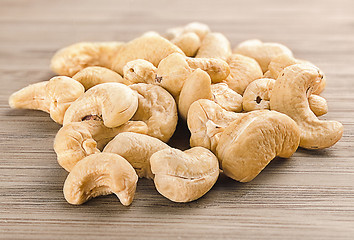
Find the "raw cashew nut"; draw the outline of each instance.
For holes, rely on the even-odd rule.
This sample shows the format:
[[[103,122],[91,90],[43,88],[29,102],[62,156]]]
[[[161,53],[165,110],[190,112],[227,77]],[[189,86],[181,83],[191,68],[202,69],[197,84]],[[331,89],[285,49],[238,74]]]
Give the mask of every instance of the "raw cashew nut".
[[[59,77],[54,77],[48,81],[41,82],[34,84],[32,84],[12,94],[9,99],[9,104],[11,108],[30,109],[41,110],[50,113],[50,117],[57,123],[62,124],[63,122],[64,115],[69,106],[77,99],[84,94],[84,87],[78,82],[71,78],[63,76],[57,76]]]
[[[86,156],[96,153],[99,153],[108,142],[118,134],[122,132],[136,132],[146,134],[148,129],[145,123],[137,121],[129,121],[119,127],[113,128],[107,128],[102,121],[92,119],[87,121],[69,123],[61,128],[56,135],[54,142],[54,149],[57,155],[57,160],[60,166],[62,166],[66,171],[70,172],[75,165]]]
[[[200,99],[207,99],[215,101],[219,105],[226,110],[230,111],[241,112],[242,110],[242,96],[232,90],[224,83],[212,84],[209,76],[204,70],[197,69],[187,78],[184,84],[181,92],[179,96],[179,100],[178,106],[179,112],[183,119],[186,119],[189,108],[192,103]]]
[[[102,195],[107,195],[113,193],[117,196],[122,204],[126,206],[130,205],[133,200],[137,184],[138,178],[132,166],[122,157],[116,154],[106,153],[98,153],[86,157],[75,165],[65,181],[63,190],[64,196],[68,203],[78,205],[87,201],[92,198]]]
[[[172,43],[166,39],[160,36],[153,34],[144,35],[125,44],[121,47],[112,64],[111,69],[117,72],[122,75],[123,73],[123,67],[129,62],[133,60],[139,59],[143,59],[151,62],[154,66],[158,66],[161,60],[165,58],[169,55],[176,52],[184,55],[184,53],[176,46]]]
[[[88,116],[97,116],[103,120],[105,126],[111,128],[120,126],[129,120],[135,113],[138,107],[138,98],[135,92],[131,90],[128,86],[118,83],[102,83],[91,88],[87,91],[70,106],[67,110],[64,117],[64,126],[70,122],[80,122]]]
[[[138,108],[131,120],[141,121],[145,122],[148,128],[147,135],[157,138],[165,142],[169,140],[175,131],[178,119],[177,110],[176,104],[174,98],[164,89],[158,86],[150,84],[139,83],[139,84],[130,85],[131,89],[137,92],[138,100]]]
[[[178,97],[185,81],[190,74],[195,69],[199,68],[207,72],[211,78],[211,81],[216,83],[221,81],[225,79],[228,75],[230,71],[229,67],[227,63],[219,59],[198,58],[187,58],[179,53],[175,53],[170,55],[166,58],[161,61],[158,67],[156,77],[156,83],[160,85],[170,92],[174,97]]]
[[[246,112],[250,111],[266,109],[270,109],[270,108],[269,104],[271,91],[274,85],[275,81],[274,79],[265,78],[261,78],[254,81],[249,84],[246,89],[243,95],[243,103],[242,101],[243,108]]]
[[[188,112],[187,121],[188,127],[191,133],[190,142],[190,147],[200,146],[211,150],[214,152],[219,140],[220,135],[227,126],[233,121],[239,118],[242,114],[227,111],[220,106],[214,102],[206,99],[201,99],[194,102],[190,107]]]
[[[117,73],[107,68],[101,67],[96,67],[98,66],[94,67],[88,67],[81,70],[75,74],[72,78],[76,80],[82,84],[85,88],[85,90],[87,90],[94,86],[98,85],[99,84],[111,82],[122,83],[127,85],[129,83],[124,79]]]
[[[128,81],[130,83],[128,84],[142,83],[155,84],[155,79],[157,68],[151,63],[145,60],[141,59],[137,59],[129,62],[123,67],[124,79]]]
[[[172,40],[178,37],[183,34],[188,33],[193,33],[197,34],[201,41],[210,31],[210,29],[208,25],[197,22],[193,22],[186,25],[187,26],[171,28],[166,31],[165,37],[170,40]]]
[[[230,67],[230,74],[223,82],[227,83],[230,88],[236,92],[242,95],[249,84],[256,79],[262,78],[263,74],[262,70],[257,61],[252,58],[248,57],[238,54],[233,54],[226,60]]]
[[[208,73],[213,83],[218,83],[224,80],[229,76],[230,72],[230,68],[227,62],[217,58],[186,58],[186,60],[188,64],[191,69],[195,69],[199,68],[204,71]]]
[[[206,99],[213,100],[213,96],[211,88],[211,80],[209,75],[204,71],[200,69],[196,69],[186,79],[182,89],[179,97],[178,108],[180,114],[185,120],[187,117],[188,109],[192,103],[200,99]]]
[[[276,79],[277,79],[281,72],[287,67],[296,64],[300,64],[300,63],[312,65],[312,66],[317,68],[315,65],[310,62],[293,58],[293,57],[286,54],[282,54],[273,58],[272,59],[268,66],[270,75],[271,75],[271,78]],[[322,75],[323,77],[317,89],[312,93],[316,94],[320,94],[325,89],[326,83],[326,78],[323,72],[319,69],[318,69]]]
[[[150,158],[152,154],[163,149],[170,148],[167,144],[156,138],[150,136],[137,133],[129,132],[124,132],[119,134],[112,140],[107,144],[103,151],[104,152],[112,153],[117,154],[125,158],[133,167],[137,173],[140,178],[144,177],[150,179],[155,178],[151,171],[150,162]]]
[[[336,121],[322,121],[317,118],[314,113],[310,110],[307,98],[317,88],[321,81],[322,76],[318,69],[308,64],[296,64],[285,68],[276,81],[271,94],[270,103],[271,109],[285,114],[294,119],[300,128],[301,134],[300,147],[311,149],[320,149],[329,147],[333,145],[342,137],[343,131],[343,125]]]
[[[213,153],[206,149],[201,147],[195,147],[183,152],[181,150],[170,148],[159,151],[153,154],[150,159],[152,173],[155,175],[154,182],[157,190],[161,194],[172,201],[177,202],[189,202],[197,199],[201,197],[209,191],[215,183],[219,174],[218,160]]]
[[[310,108],[313,113],[317,116],[321,116],[327,113],[328,111],[328,107],[326,99],[318,95],[312,94],[311,94],[308,99],[309,105]]]
[[[113,58],[116,56],[123,44],[122,42],[80,42],[61,49],[55,53],[51,60],[51,69],[58,75],[73,76],[78,72],[83,69],[90,66],[99,66],[109,68],[111,68]]]
[[[261,78],[263,79],[258,79],[250,83],[246,89],[243,96],[243,109],[247,112],[249,111],[270,109],[270,98],[271,92],[275,83],[275,79]],[[316,116],[320,116],[325,114],[328,112],[328,108],[327,103],[325,99],[317,95],[311,94],[308,99],[310,109]]]
[[[214,101],[223,108],[228,111],[237,112],[241,112],[242,110],[242,96],[234,91],[230,88],[228,86],[226,83],[220,83],[216,84],[212,84],[211,86],[211,90],[214,97]]]
[[[229,40],[222,34],[213,32],[214,33],[209,33],[205,36],[195,57],[198,58],[219,58],[226,61],[228,57],[232,54],[231,47]]]
[[[199,36],[195,33],[192,32],[188,32],[176,37],[177,38],[172,39],[171,42],[181,49],[185,54],[186,56],[190,57],[194,57],[199,49],[201,45],[201,42]]]
[[[262,69],[263,73],[264,73],[268,70],[268,66],[272,59],[277,56],[280,55],[284,54],[288,55],[292,57],[293,55],[291,50],[285,46],[281,44],[277,43],[264,43],[259,40],[248,40],[239,44],[233,51],[233,53],[236,53],[244,55],[253,58],[258,62]]]
[[[283,114],[273,111],[255,111],[243,115],[238,119],[232,122],[224,131],[221,135],[216,151],[220,165],[226,175],[240,182],[248,182],[254,179],[269,163],[273,159],[277,156],[285,158],[289,158],[294,153],[298,147],[300,139],[300,131],[296,123],[289,117]]]

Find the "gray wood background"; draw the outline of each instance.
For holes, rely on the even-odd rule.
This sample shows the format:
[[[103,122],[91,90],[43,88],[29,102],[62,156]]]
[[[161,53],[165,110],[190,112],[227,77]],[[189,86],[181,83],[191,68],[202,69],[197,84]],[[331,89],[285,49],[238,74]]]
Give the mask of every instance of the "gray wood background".
[[[354,2],[350,0],[322,1],[299,0],[293,1],[272,0],[242,1],[223,0],[211,1],[198,1],[184,0],[172,1],[152,0],[148,1],[80,0],[76,1],[18,0],[0,0],[0,208],[0,239],[140,239],[332,239],[354,239],[354,95]],[[312,61],[327,74],[328,85],[323,95],[328,101],[330,112],[321,119],[337,119],[345,125],[344,137],[332,148],[316,151],[299,150],[288,160],[276,159],[251,183],[242,184],[221,176],[211,191],[199,200],[184,204],[173,203],[159,194],[151,181],[143,179],[139,181],[135,200],[130,207],[123,207],[114,196],[99,197],[81,206],[71,206],[63,199],[62,186],[67,174],[57,163],[55,154],[52,148],[53,139],[60,126],[52,121],[45,112],[9,109],[7,101],[11,93],[31,83],[47,80],[54,75],[49,68],[50,58],[57,49],[78,41],[130,40],[149,30],[164,32],[167,28],[187,23],[191,21],[199,21],[209,24],[212,30],[224,33],[234,46],[241,41],[252,38],[259,38],[265,41],[277,41],[287,45],[294,51],[296,57]],[[173,145],[184,149],[189,140],[181,131]]]

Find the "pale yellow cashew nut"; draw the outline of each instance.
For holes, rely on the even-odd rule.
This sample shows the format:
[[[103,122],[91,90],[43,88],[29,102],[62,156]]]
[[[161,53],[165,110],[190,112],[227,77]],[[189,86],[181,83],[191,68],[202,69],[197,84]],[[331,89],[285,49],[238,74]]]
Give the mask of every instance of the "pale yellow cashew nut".
[[[30,85],[12,94],[9,99],[9,104],[11,108],[29,109],[40,110],[44,111],[49,113],[51,118],[58,123],[62,125],[65,113],[71,104],[76,100],[82,95],[84,94],[84,87],[78,82],[71,78],[63,76],[57,76],[59,77],[54,77],[48,81],[41,82]]]
[[[85,90],[87,90],[96,85],[104,83],[113,82],[120,83],[128,85],[130,83],[127,81],[121,76],[117,73],[107,68],[94,66],[95,67],[88,67],[81,70],[75,74],[72,78],[81,83],[85,88]]]
[[[105,126],[112,128],[120,126],[129,120],[135,113],[138,107],[138,99],[137,94],[126,85],[119,83],[104,83],[95,86],[86,91],[83,95],[70,105],[65,114],[63,124],[65,125],[71,122],[79,122],[83,120],[88,116],[97,116],[103,120]]]
[[[66,171],[70,172],[77,162],[89,155],[100,152],[106,144],[118,134],[122,132],[135,132],[145,134],[147,134],[148,130],[146,125],[144,122],[136,121],[129,121],[118,127],[114,128],[107,128],[100,119],[91,119],[80,122],[73,122],[66,125],[61,128],[56,135],[54,142],[54,151],[56,152],[59,165],[63,167]]]
[[[177,149],[169,148],[161,150],[153,154],[150,159],[151,169],[152,173],[155,175],[154,180],[155,186],[159,193],[174,202],[189,202],[198,199],[207,193],[215,183],[219,174],[219,170],[218,161],[215,155],[207,149],[200,147],[194,147],[183,152]]]
[[[65,181],[63,190],[64,196],[68,203],[76,205],[82,204],[92,198],[102,195],[107,195],[113,193],[117,196],[122,204],[126,206],[130,205],[132,203],[135,193],[138,178],[132,166],[122,157],[116,154],[106,153],[98,153],[88,156],[79,162],[78,162],[69,174]]]
[[[255,111],[243,115],[238,119],[229,124],[222,133],[218,144],[216,150],[220,165],[226,175],[240,182],[248,182],[254,179],[269,163],[273,159],[277,156],[285,158],[289,158],[294,153],[298,147],[300,139],[300,131],[296,123],[289,117],[283,114],[273,111]]]
[[[296,64],[285,68],[276,81],[271,94],[270,103],[270,108],[277,111],[285,114],[294,119],[300,128],[301,134],[300,147],[311,149],[320,149],[329,147],[335,144],[342,137],[343,131],[343,126],[340,122],[334,121],[320,121],[310,109],[307,98],[318,87],[321,82],[322,75],[317,68],[307,64]]]

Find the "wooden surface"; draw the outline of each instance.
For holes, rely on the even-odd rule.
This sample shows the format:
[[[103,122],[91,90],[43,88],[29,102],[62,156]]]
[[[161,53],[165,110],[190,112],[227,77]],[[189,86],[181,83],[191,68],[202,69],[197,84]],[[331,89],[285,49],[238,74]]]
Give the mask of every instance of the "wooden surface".
[[[239,239],[354,239],[354,94],[354,1],[310,1],[306,0],[288,1],[275,0],[267,1],[234,1],[230,0],[200,1],[181,0],[177,1],[94,1],[0,0],[0,232],[0,239],[126,239],[130,238],[155,239]],[[159,194],[151,181],[143,179],[139,181],[135,200],[130,207],[123,207],[115,196],[99,197],[81,206],[71,206],[63,198],[62,187],[67,174],[57,163],[55,154],[52,148],[53,139],[60,126],[52,121],[45,112],[9,109],[7,101],[11,93],[31,83],[47,80],[54,75],[49,68],[50,58],[57,49],[77,41],[130,40],[149,30],[164,32],[167,28],[187,23],[191,21],[199,21],[209,24],[212,30],[224,33],[234,46],[242,40],[253,38],[284,43],[294,51],[296,57],[312,61],[327,74],[328,85],[323,95],[328,101],[329,113],[322,118],[340,120],[345,126],[343,138],[332,148],[316,151],[299,150],[288,160],[276,159],[252,182],[243,184],[221,176],[211,191],[199,200],[185,204],[173,203]],[[185,146],[189,139],[180,135],[174,145]]]

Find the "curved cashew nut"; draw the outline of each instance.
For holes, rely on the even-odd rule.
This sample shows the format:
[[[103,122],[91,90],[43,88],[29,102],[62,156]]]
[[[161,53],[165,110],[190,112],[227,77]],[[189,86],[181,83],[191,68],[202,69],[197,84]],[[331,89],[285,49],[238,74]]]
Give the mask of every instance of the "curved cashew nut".
[[[128,85],[129,83],[117,73],[107,68],[94,66],[95,67],[88,67],[81,70],[75,74],[72,78],[79,82],[84,86],[86,90],[91,89],[90,88],[99,84],[111,82],[122,83]]]
[[[119,52],[113,62],[111,69],[117,72],[122,75],[123,73],[123,67],[129,62],[133,60],[139,59],[143,59],[149,61],[155,66],[159,64],[161,60],[165,58],[169,55],[176,52],[184,55],[184,53],[176,46],[172,43],[166,39],[158,35],[154,34],[147,34],[149,35],[144,35],[125,44],[120,48]]]
[[[309,105],[310,108],[313,113],[317,116],[321,116],[327,113],[328,111],[328,107],[326,99],[318,95],[312,94],[311,94],[308,99]]]
[[[228,57],[232,54],[231,47],[229,40],[222,34],[213,32],[214,33],[209,33],[204,37],[202,41],[199,49],[195,57],[198,58],[219,58],[226,61]]]
[[[218,83],[224,80],[229,76],[230,72],[230,68],[227,62],[217,58],[187,58],[189,57],[185,58],[185,59],[191,69],[196,69],[201,68],[199,69],[203,70],[208,73],[213,83]]]
[[[160,85],[170,92],[174,97],[178,97],[185,81],[190,74],[195,69],[199,68],[207,72],[211,78],[211,81],[216,83],[221,81],[227,77],[230,71],[228,64],[226,62],[219,59],[198,58],[187,58],[179,53],[175,53],[170,55],[161,61],[158,67],[156,77],[156,83]]]
[[[177,110],[176,104],[174,98],[164,89],[158,86],[149,84],[140,83],[138,84],[130,85],[131,89],[137,92],[138,100],[138,107],[136,112],[131,120],[141,121],[145,122],[148,128],[147,135],[157,138],[165,142],[169,140],[175,131],[178,119]]]
[[[269,103],[271,91],[274,85],[275,81],[274,79],[265,78],[261,78],[254,81],[249,84],[246,89],[243,95],[243,103],[242,101],[243,108],[246,112],[256,110],[266,109],[270,109]]]
[[[62,166],[66,171],[70,172],[75,165],[86,156],[96,153],[99,153],[108,142],[118,134],[122,132],[136,132],[146,134],[147,132],[147,127],[145,123],[137,121],[129,121],[119,127],[113,128],[108,128],[102,123],[104,122],[91,119],[86,121],[69,123],[61,128],[56,135],[54,142],[54,149],[57,155],[57,160],[60,166]]]
[[[295,64],[299,64],[301,63],[310,65],[317,68],[315,65],[310,62],[293,58],[293,57],[286,54],[282,54],[273,58],[269,64],[268,69],[269,67],[269,73],[273,79],[277,79],[281,72],[287,67]],[[326,83],[326,77],[323,72],[319,69],[318,69],[322,75],[323,77],[320,83],[317,88],[313,93],[316,94],[320,94],[325,89]]]
[[[317,118],[314,113],[310,110],[307,98],[318,86],[320,84],[322,76],[318,69],[308,64],[296,64],[285,68],[281,75],[278,78],[273,88],[270,100],[270,105],[271,109],[285,114],[294,119],[300,128],[301,134],[300,147],[311,149],[320,149],[329,147],[333,145],[342,137],[343,131],[343,125],[336,121],[322,121]]]
[[[263,74],[262,70],[257,61],[252,58],[238,54],[233,54],[226,60],[230,67],[230,74],[223,82],[227,83],[230,88],[236,92],[242,95],[249,84],[256,79],[262,78]]]
[[[298,147],[300,139],[300,131],[296,123],[289,117],[283,114],[273,111],[255,111],[243,115],[238,119],[232,122],[224,131],[221,135],[216,151],[220,165],[226,175],[240,182],[248,182],[254,179],[269,163],[273,159],[277,156],[285,158],[289,158],[294,153]]]
[[[171,40],[171,42],[181,49],[184,52],[186,56],[190,57],[194,57],[199,49],[201,45],[201,41],[199,37],[196,33],[190,32],[177,36],[176,38],[175,38]]]
[[[195,147],[183,152],[181,150],[170,148],[158,151],[151,156],[150,161],[152,173],[155,174],[154,182],[157,190],[161,194],[172,201],[177,202],[189,202],[197,199],[201,197],[209,191],[215,183],[219,174],[218,160],[213,153],[206,149],[201,147]]]
[[[230,88],[228,86],[226,83],[219,83],[217,84],[212,84],[211,86],[211,90],[214,97],[214,101],[227,111],[237,112],[241,112],[242,110],[242,96],[234,91]]]
[[[186,25],[187,26],[171,28],[167,30],[165,36],[168,40],[172,40],[183,34],[188,33],[193,33],[197,34],[201,41],[210,31],[210,29],[208,25],[197,22],[193,22]]]
[[[123,67],[124,79],[128,81],[130,83],[128,84],[142,83],[155,84],[155,79],[157,68],[151,63],[145,60],[141,59],[137,59],[129,62]]]
[[[277,81],[273,79],[264,78],[258,79],[249,84],[244,93],[243,98],[243,109],[247,112],[249,111],[270,109],[270,97],[275,81]],[[320,116],[325,114],[328,112],[328,108],[326,100],[322,97],[317,95],[311,94],[308,99],[310,109],[316,116]]]
[[[211,80],[209,75],[204,71],[200,69],[196,69],[186,79],[182,89],[179,96],[178,109],[181,116],[186,119],[189,108],[191,104],[199,99],[206,99],[213,100],[213,96],[211,88]]]
[[[83,69],[90,66],[100,66],[104,67],[111,68],[112,61],[123,45],[123,42],[81,42],[68,46],[57,51],[51,60],[51,69],[59,75],[74,76],[78,72]]]
[[[214,152],[219,140],[220,135],[223,131],[225,127],[229,126],[229,123],[239,118],[243,113],[236,113],[227,111],[220,106],[214,102],[206,99],[200,99],[192,104],[189,109],[187,119],[187,124],[189,129],[191,133],[190,142],[190,147],[200,146],[209,149]]]
[[[117,154],[121,156],[127,160],[133,167],[137,173],[140,178],[144,177],[150,179],[155,178],[151,171],[150,158],[154,153],[163,149],[170,148],[167,144],[156,138],[150,136],[137,133],[129,132],[124,132],[119,134],[112,140],[107,144],[103,151],[104,152],[112,153]]]
[[[264,73],[268,70],[268,66],[272,59],[277,56],[280,55],[284,54],[288,55],[292,57],[293,55],[291,50],[285,46],[281,44],[277,43],[264,43],[259,40],[248,40],[239,44],[233,51],[233,53],[236,53],[244,55],[253,58],[258,62],[262,69],[263,73]]]
[[[41,82],[34,84],[32,84],[12,94],[9,99],[9,104],[11,108],[30,109],[41,110],[50,113],[50,117],[57,123],[62,124],[63,122],[64,115],[69,106],[77,99],[84,94],[84,87],[78,82],[71,78],[63,76],[57,76],[59,77],[54,77],[48,81]]]
[[[106,153],[98,153],[86,157],[75,165],[65,181],[63,190],[64,196],[68,203],[78,205],[84,203],[90,199],[101,195],[105,195],[113,193],[117,196],[122,204],[126,206],[130,205],[133,200],[137,184],[138,178],[132,166],[122,157],[116,154]]]
[[[196,69],[186,80],[184,84],[181,92],[179,96],[178,105],[179,112],[182,117],[186,120],[189,108],[192,103],[200,99],[207,99],[215,101],[219,105],[226,110],[238,112],[242,111],[242,96],[232,90],[224,83],[212,84],[209,76],[204,70]]]
[[[102,83],[91,88],[87,91],[70,106],[67,110],[64,117],[64,126],[70,122],[77,122],[82,121],[85,117],[93,115],[103,119],[104,125],[111,128],[120,126],[129,120],[135,113],[138,107],[138,98],[135,92],[125,85],[118,83]]]

